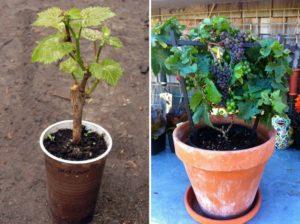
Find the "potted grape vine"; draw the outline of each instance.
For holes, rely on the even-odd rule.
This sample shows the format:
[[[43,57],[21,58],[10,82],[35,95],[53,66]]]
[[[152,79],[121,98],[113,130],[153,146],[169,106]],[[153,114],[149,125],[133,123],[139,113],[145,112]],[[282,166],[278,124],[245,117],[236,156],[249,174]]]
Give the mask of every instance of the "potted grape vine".
[[[162,63],[171,74],[175,74],[182,88],[187,90],[187,84],[192,95],[190,99],[185,93],[186,107],[188,113],[189,121],[181,125],[174,130],[173,136],[176,154],[183,163],[190,180],[192,187],[187,190],[185,201],[187,210],[192,217],[203,223],[213,223],[231,220],[235,223],[244,223],[251,219],[258,211],[261,201],[261,197],[258,189],[264,168],[274,150],[276,132],[271,126],[272,117],[276,115],[284,116],[288,109],[286,98],[288,91],[288,76],[291,72],[289,50],[285,49],[277,40],[267,39],[259,39],[249,32],[244,32],[232,26],[228,20],[222,17],[216,17],[209,19],[204,19],[197,27],[190,29],[188,35],[179,34],[176,43],[186,39],[186,44],[179,46],[169,44],[172,40],[172,35],[167,36],[160,28],[165,26],[159,23],[152,31],[153,38],[152,43],[153,47],[169,50],[166,58]],[[198,213],[193,204],[194,197],[202,212]],[[169,41],[161,43],[161,35]],[[221,109],[226,111],[222,114],[215,112]],[[193,82],[185,82],[189,78]],[[167,23],[175,20],[171,18]]]
[[[32,26],[52,28],[54,33],[38,41],[32,55],[32,62],[39,62],[44,64],[59,63],[60,70],[69,74],[73,81],[70,91],[70,97],[73,116],[72,120],[65,120],[51,125],[44,130],[40,137],[40,146],[45,156],[48,203],[54,222],[61,223],[86,223],[92,220],[106,159],[112,148],[112,138],[108,131],[99,125],[82,119],[84,106],[96,88],[101,83],[106,83],[114,87],[122,75],[122,69],[119,63],[109,58],[100,58],[102,50],[108,46],[119,48],[123,46],[118,37],[112,36],[109,28],[102,23],[115,15],[108,7],[91,7],[83,9],[74,8],[64,11],[59,8],[53,7],[39,13]],[[81,50],[81,43],[83,39],[93,42],[94,54],[90,61],[84,59]]]

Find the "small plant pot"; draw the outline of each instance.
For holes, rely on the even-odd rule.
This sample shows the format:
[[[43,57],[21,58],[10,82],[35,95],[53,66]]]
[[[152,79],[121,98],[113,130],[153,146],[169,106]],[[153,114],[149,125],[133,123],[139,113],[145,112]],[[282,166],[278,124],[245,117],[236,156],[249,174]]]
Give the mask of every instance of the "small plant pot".
[[[48,204],[53,218],[54,223],[65,224],[76,224],[87,223],[92,220],[99,190],[106,159],[112,147],[112,139],[109,133],[105,129],[98,125],[87,121],[83,121],[83,125],[89,130],[97,132],[99,134],[103,134],[107,144],[107,149],[104,153],[97,157],[92,159],[81,161],[71,161],[59,158],[48,152],[44,146],[43,141],[50,134],[62,129],[72,129],[72,120],[66,120],[53,124],[44,130],[40,137],[40,146],[45,155],[46,173],[46,183]]]
[[[293,137],[292,139],[293,130],[291,126],[291,122],[290,118],[286,117],[281,117],[277,115],[272,118],[272,125],[277,132],[275,145],[275,149],[280,149],[278,150],[287,149],[293,142]]]
[[[151,155],[155,155],[163,151],[164,149],[165,151],[166,143],[166,132],[163,133],[155,139],[152,138],[151,141]]]
[[[265,166],[268,160],[271,156],[274,150],[276,134],[276,130],[271,130],[260,124],[257,129],[257,133],[260,138],[264,139],[264,143],[258,146],[252,148],[236,151],[217,151],[207,150],[190,146],[185,143],[188,138],[190,131],[188,121],[174,129],[173,136],[176,154],[183,163],[196,196],[199,206],[206,216],[215,219],[230,219],[238,217],[244,214],[250,208],[254,201],[263,172]],[[225,118],[212,115],[211,119],[214,124],[225,124],[230,123],[230,118]],[[233,123],[250,127],[250,125],[239,119],[235,118]],[[201,123],[197,127],[205,125]]]
[[[290,81],[289,94],[292,96],[294,96],[298,94],[298,89],[299,90],[298,87],[299,83],[300,84],[298,79],[300,78],[300,69],[293,69],[292,75],[290,77]]]

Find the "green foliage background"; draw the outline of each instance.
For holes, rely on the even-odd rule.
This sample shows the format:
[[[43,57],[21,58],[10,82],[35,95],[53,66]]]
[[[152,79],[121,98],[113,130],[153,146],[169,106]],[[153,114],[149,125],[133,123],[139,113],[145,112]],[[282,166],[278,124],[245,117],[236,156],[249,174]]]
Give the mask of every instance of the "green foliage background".
[[[271,124],[271,118],[275,115],[284,115],[287,110],[286,93],[288,92],[287,81],[288,74],[291,74],[289,50],[285,49],[277,40],[269,39],[259,39],[252,34],[248,33],[252,46],[245,48],[245,57],[242,62],[234,63],[230,57],[229,51],[230,50],[218,45],[221,33],[225,31],[234,36],[240,31],[230,24],[228,20],[222,17],[214,17],[211,19],[205,19],[196,27],[189,30],[189,35],[183,35],[184,26],[180,25],[176,18],[171,18],[162,24],[157,24],[152,30],[151,44],[152,62],[152,70],[155,75],[161,72],[174,75],[180,75],[190,82],[187,88],[192,90],[192,96],[190,100],[190,107],[193,112],[193,119],[197,124],[201,119],[208,125],[212,125],[210,119],[210,114],[213,108],[225,108],[230,114],[234,114],[247,121],[251,121],[255,117],[259,116],[261,121],[269,125]],[[229,64],[231,70],[230,91],[229,98],[226,105],[222,104],[222,97],[216,85],[216,78],[211,72],[211,65],[216,62]],[[166,42],[169,38],[169,33],[172,28],[175,32],[177,39],[195,40],[203,43],[203,46],[189,46],[175,47],[169,46]],[[246,64],[250,68],[246,70],[244,68]],[[231,103],[230,110],[227,109]]]

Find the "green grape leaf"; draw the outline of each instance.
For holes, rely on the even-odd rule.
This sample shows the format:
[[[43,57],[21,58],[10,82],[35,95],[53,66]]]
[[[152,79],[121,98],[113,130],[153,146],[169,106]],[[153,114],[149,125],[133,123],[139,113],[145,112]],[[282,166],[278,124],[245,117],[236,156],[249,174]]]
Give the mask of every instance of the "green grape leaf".
[[[197,64],[193,63],[195,64],[190,65],[186,65],[186,66],[180,68],[180,75],[184,76],[185,77],[186,75],[195,73],[197,70]]]
[[[200,105],[200,106],[196,108],[192,118],[194,123],[196,124],[200,122],[199,121],[203,118],[204,112],[205,109],[203,105]]]
[[[166,50],[161,48],[155,47],[151,47],[151,55],[152,53],[151,62],[151,67],[154,74],[155,75],[162,71],[167,70],[165,63],[166,60],[169,55],[169,52]],[[169,73],[168,71],[167,73]]]
[[[52,27],[58,29],[59,31],[63,31],[64,27],[62,10],[56,7],[52,7],[54,8],[50,8],[39,13],[38,12],[38,16],[36,20],[33,24],[33,26],[37,26]]]
[[[202,94],[199,92],[195,92],[192,96],[190,100],[190,107],[192,111],[196,111],[197,107],[198,107],[202,100]]]
[[[61,35],[55,34],[47,37],[39,41],[32,54],[32,62],[40,62],[46,64],[48,64],[57,61],[61,59],[68,54],[72,52],[74,48],[73,44],[72,44],[68,42],[63,42],[61,41],[62,37]]]
[[[254,102],[250,101],[248,102],[239,102],[238,105],[239,115],[242,119],[246,120],[250,120],[255,116],[260,113],[260,110],[258,108],[258,102]]]
[[[261,97],[259,105],[261,104],[262,106],[262,104],[269,105],[271,104],[270,94],[271,90],[267,89],[263,91],[260,93],[260,95]]]
[[[260,50],[260,54],[261,54],[263,58],[267,57],[271,54],[272,48],[272,46],[275,40],[269,39],[264,39],[259,42],[262,48]]]
[[[83,28],[81,33],[81,37],[82,37],[88,40],[93,41],[99,40],[102,39],[102,35],[100,31],[92,29],[87,28]]]
[[[210,113],[208,105],[204,104],[204,115],[203,120],[204,118],[204,123],[209,126],[212,127],[213,125],[210,119]]]
[[[104,21],[115,16],[115,12],[114,14],[108,7],[91,7],[83,9],[82,9],[80,14],[83,20],[82,21],[82,27],[86,27],[97,26],[101,24]]]
[[[192,118],[194,123],[196,124],[200,122],[201,120],[202,118],[204,122],[204,123],[209,126],[213,126],[212,122],[211,124],[210,115],[209,108],[207,104],[203,103],[199,105],[196,110],[195,113],[194,113]]]
[[[74,76],[78,79],[82,79],[84,74],[84,72],[80,67],[76,61],[73,60],[75,59],[69,58],[68,59],[60,63],[59,67],[61,71],[66,72],[64,73],[69,73],[74,74]]]
[[[108,42],[109,44],[110,45],[116,48],[120,48],[124,46],[123,45],[121,41],[118,37],[110,37]]]
[[[215,28],[216,28],[218,33],[219,33],[225,30],[229,30],[230,28],[230,24],[228,20],[226,18],[222,17],[215,17],[212,19],[212,23]]]
[[[284,113],[287,108],[287,107],[286,103],[283,102],[282,97],[280,93],[280,90],[277,90],[272,93],[271,92],[272,105],[273,109],[278,113],[278,115],[284,114]]]
[[[168,57],[167,57],[164,62],[165,67],[169,70],[172,71],[174,71],[174,73],[178,73],[179,70],[181,66],[180,59],[178,56],[179,55],[172,55]],[[167,56],[169,55],[165,55],[163,56]],[[158,52],[160,52],[159,50]]]
[[[260,54],[261,54],[263,58],[264,56],[264,58],[269,56],[271,52],[271,48],[261,48],[260,50]]]
[[[222,96],[216,87],[214,83],[214,82],[207,78],[206,80],[205,78],[206,87],[205,85],[205,90],[204,90],[207,96],[207,99],[211,102],[217,104],[221,102],[222,98]]]
[[[110,59],[106,59],[101,63],[95,63],[97,62],[92,63],[89,67],[89,69],[92,75],[93,76],[98,79],[104,80],[106,82],[110,85],[115,86],[122,75],[122,69],[119,63],[116,62]]]
[[[69,10],[66,12],[66,16],[67,15],[69,16],[71,20],[78,20],[82,18],[81,15],[81,10],[77,8],[73,8]]]
[[[275,75],[275,79],[277,83],[281,83],[283,81],[281,81],[283,76],[288,72],[287,67],[289,66],[286,66],[282,63],[269,62],[265,68],[265,71],[270,74],[271,74],[273,71]]]
[[[198,75],[201,77],[205,77],[208,76],[208,75],[210,71],[210,59],[206,56],[201,56],[201,55],[197,57],[198,63],[197,61],[198,69],[196,73]]]
[[[283,53],[284,48],[283,45],[282,45],[277,41],[275,41],[272,45],[272,51],[274,52],[274,56],[275,58],[279,58],[279,57],[283,56],[284,51]]]
[[[235,65],[234,69],[234,73],[233,74],[236,79],[239,79],[243,77],[243,67],[242,63],[237,63],[239,64]]]
[[[107,42],[109,40],[111,33],[110,29],[106,26],[103,26],[102,29],[102,34],[103,38],[102,36],[103,42]]]

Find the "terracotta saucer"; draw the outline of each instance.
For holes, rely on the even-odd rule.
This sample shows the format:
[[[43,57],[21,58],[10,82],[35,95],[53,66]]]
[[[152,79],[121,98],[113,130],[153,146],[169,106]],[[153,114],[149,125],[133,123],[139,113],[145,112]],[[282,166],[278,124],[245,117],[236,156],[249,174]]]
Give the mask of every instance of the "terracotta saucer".
[[[254,217],[257,213],[258,212],[261,205],[262,198],[260,190],[258,190],[254,201],[253,204],[247,213],[241,216],[230,219],[214,219],[209,217],[205,215],[199,206],[194,193],[193,188],[189,186],[185,194],[185,206],[190,216],[195,220],[202,224],[244,224],[246,223]]]

